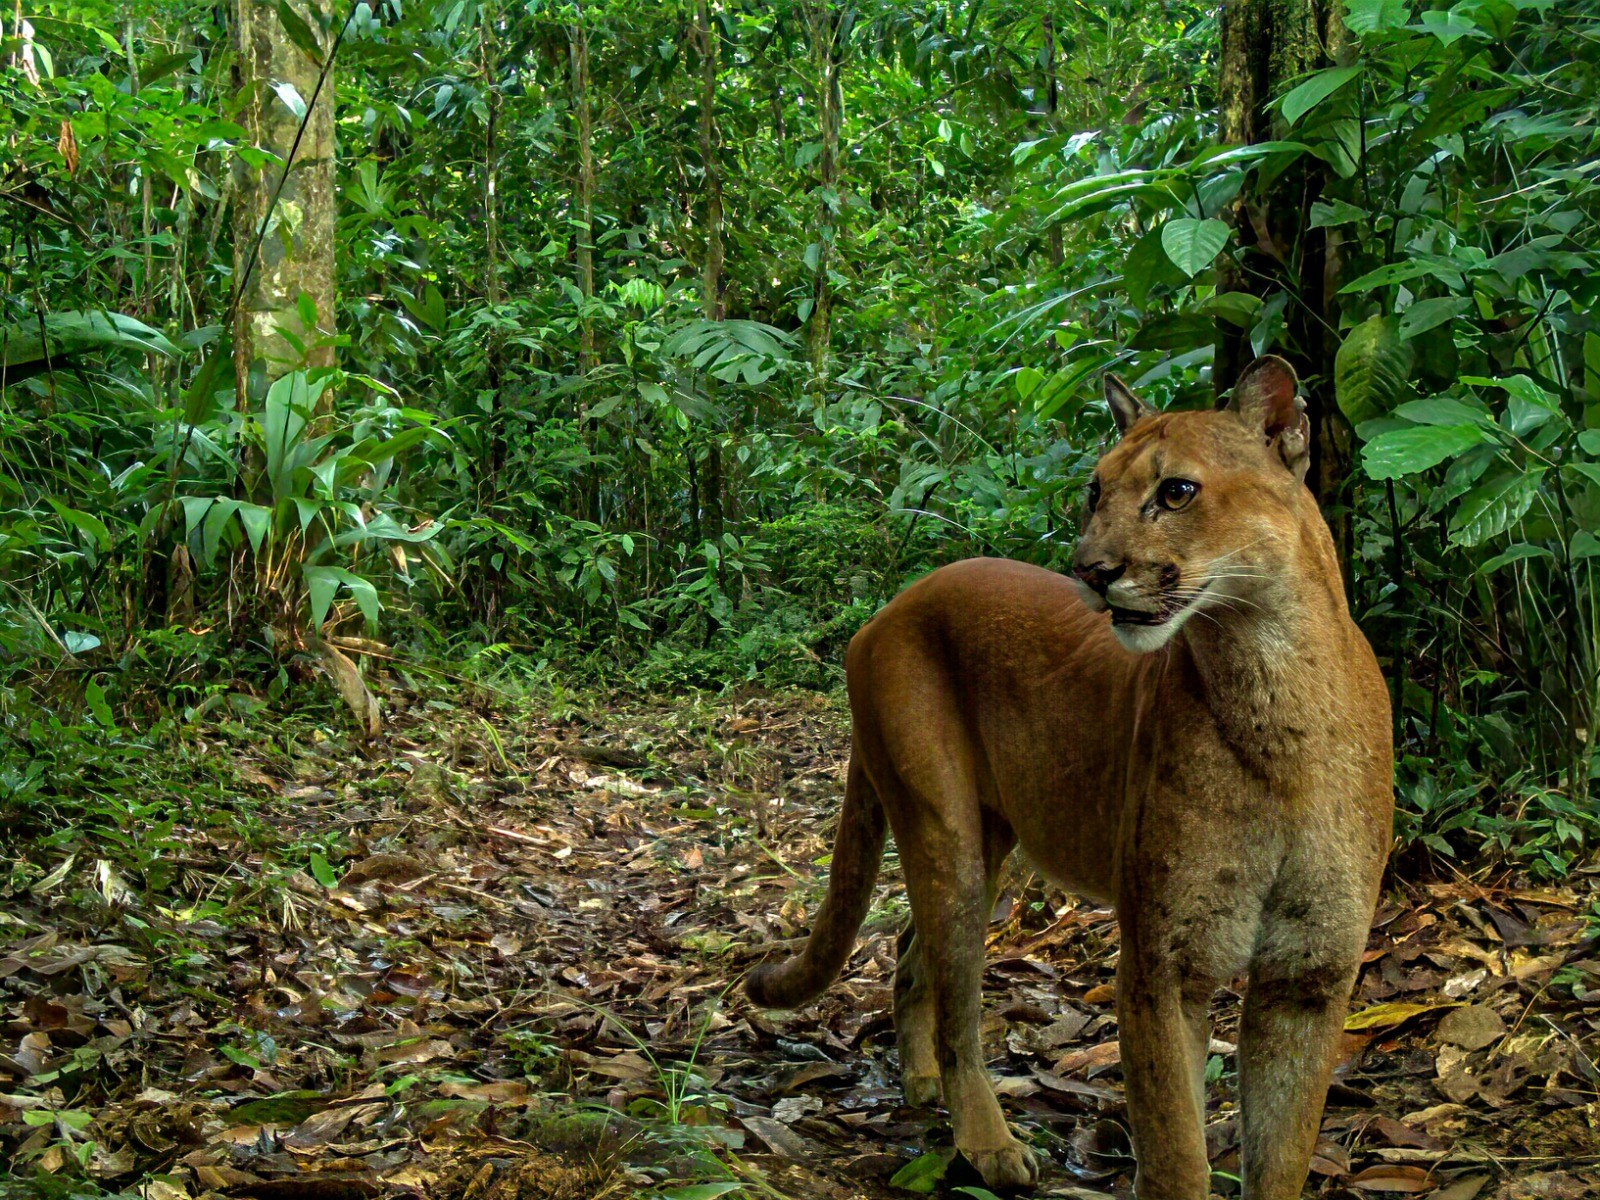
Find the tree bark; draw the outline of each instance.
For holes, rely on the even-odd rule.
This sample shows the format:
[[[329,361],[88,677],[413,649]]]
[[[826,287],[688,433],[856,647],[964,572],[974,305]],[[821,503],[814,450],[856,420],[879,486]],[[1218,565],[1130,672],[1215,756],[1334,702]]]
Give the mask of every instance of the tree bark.
[[[1307,480],[1329,520],[1348,588],[1352,548],[1347,496],[1351,462],[1351,438],[1333,395],[1333,362],[1338,346],[1339,243],[1327,230],[1310,228],[1311,207],[1322,195],[1329,178],[1324,164],[1306,154],[1259,192],[1243,191],[1225,214],[1235,230],[1240,259],[1224,266],[1218,290],[1243,290],[1265,297],[1281,290],[1287,294],[1283,346],[1271,347],[1291,358],[1303,382],[1313,434],[1311,467]],[[1335,0],[1228,0],[1222,13],[1219,91],[1221,136],[1224,143],[1247,144],[1285,137],[1286,129],[1266,105],[1305,73],[1333,64],[1344,51],[1348,39]],[[1249,331],[1219,320],[1213,381],[1218,394],[1231,387],[1252,354]]]
[[[589,84],[589,56],[587,34],[580,8],[577,23],[569,27],[569,72],[576,147],[576,175],[574,185],[574,206],[577,217],[578,240],[575,247],[576,283],[585,307],[579,318],[579,372],[586,381],[597,367],[596,336],[592,317],[587,310],[595,292],[593,208],[596,183],[593,150],[592,108]],[[595,461],[598,454],[599,422],[591,417],[587,423],[588,449],[591,461],[585,473],[583,506],[586,518],[597,525],[600,520],[599,471]]]
[[[327,367],[335,362],[331,339],[336,327],[335,238],[337,207],[335,172],[334,86],[331,72],[318,91],[321,64],[295,45],[285,29],[275,5],[261,0],[233,0],[234,82],[244,101],[239,120],[256,144],[276,154],[283,164],[254,170],[241,163],[235,168],[234,237],[236,286],[241,287],[234,319],[234,351],[238,404],[246,408],[254,398],[250,380],[269,381],[299,367]],[[305,0],[284,0],[316,38],[320,58],[330,52],[332,37],[321,30],[316,7]],[[292,87],[306,110],[303,131],[284,85]],[[314,307],[313,322],[305,321],[299,307],[302,296]],[[298,134],[300,144],[289,161]]]

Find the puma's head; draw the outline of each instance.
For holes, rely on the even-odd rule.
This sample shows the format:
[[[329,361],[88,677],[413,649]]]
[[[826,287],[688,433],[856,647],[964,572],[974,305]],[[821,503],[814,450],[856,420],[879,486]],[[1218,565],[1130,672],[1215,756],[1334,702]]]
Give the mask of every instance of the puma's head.
[[[1297,534],[1299,504],[1311,502],[1302,484],[1309,462],[1309,429],[1294,370],[1280,357],[1257,358],[1241,375],[1223,411],[1158,413],[1113,376],[1107,375],[1104,388],[1122,440],[1100,459],[1088,489],[1086,526],[1076,553],[1075,570],[1085,602],[1095,611],[1111,611],[1113,632],[1126,649],[1144,653],[1164,646],[1192,615],[1210,610],[1262,608]]]

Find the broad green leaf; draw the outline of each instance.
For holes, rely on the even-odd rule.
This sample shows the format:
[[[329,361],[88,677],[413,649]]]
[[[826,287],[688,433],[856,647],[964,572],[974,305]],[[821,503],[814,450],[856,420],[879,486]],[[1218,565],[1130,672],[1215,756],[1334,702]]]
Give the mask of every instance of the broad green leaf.
[[[684,1185],[669,1189],[661,1193],[663,1200],[712,1200],[743,1188],[747,1185],[740,1181],[717,1181]]]
[[[271,84],[272,90],[297,121],[303,120],[307,113],[307,105],[293,84],[287,81],[279,81]]]
[[[1589,455],[1600,456],[1600,429],[1587,429],[1578,434],[1578,442],[1581,448]]]
[[[1438,38],[1443,45],[1448,46],[1463,37],[1479,31],[1478,25],[1463,13],[1458,10],[1424,10],[1420,15],[1420,24],[1408,28],[1419,29]]]
[[[1336,353],[1334,368],[1335,395],[1340,409],[1354,425],[1389,412],[1410,390],[1408,379],[1413,361],[1412,351],[1399,335],[1397,320],[1393,317],[1374,316],[1350,331]]]
[[[307,586],[313,629],[320,632],[333,598],[340,584],[340,570],[325,566],[304,566],[301,572]]]
[[[121,348],[168,356],[178,356],[180,349],[161,333],[133,317],[118,313],[64,311],[46,314],[41,322],[36,318],[14,325],[0,326],[0,362],[8,384],[57,364],[55,359],[97,348]]]
[[[1026,401],[1036,390],[1044,377],[1042,372],[1032,367],[1024,367],[1019,369],[1013,378],[1013,385],[1019,400]]]
[[[1509,528],[1526,514],[1537,496],[1544,474],[1543,468],[1498,476],[1463,496],[1449,522],[1451,544],[1470,547],[1479,545]]]
[[[270,528],[271,518],[271,510],[263,506],[250,503],[240,503],[238,507],[238,516],[247,536],[253,553],[259,555],[264,540]]]
[[[1485,406],[1445,396],[1439,396],[1403,403],[1394,410],[1394,415],[1417,424],[1436,425],[1457,425],[1479,423],[1492,427],[1492,417]]]
[[[1397,479],[1426,470],[1486,441],[1488,435],[1476,425],[1418,426],[1382,434],[1364,447],[1361,454],[1362,466],[1368,476],[1374,480]]]
[[[50,505],[65,522],[86,536],[101,551],[109,550],[111,546],[111,536],[107,527],[101,519],[88,512],[63,504],[52,497],[49,501]]]
[[[1310,228],[1330,228],[1368,220],[1370,216],[1368,210],[1341,200],[1335,200],[1328,202],[1317,201],[1311,206]]]
[[[309,857],[309,866],[310,872],[317,882],[325,888],[331,889],[337,884],[337,876],[332,866],[323,854],[314,850]]]
[[[276,0],[276,12],[288,40],[308,58],[320,67],[322,63],[322,51],[317,37],[310,26],[295,10],[289,0]]]
[[[1588,530],[1579,530],[1574,533],[1568,549],[1569,558],[1574,561],[1578,561],[1594,557],[1600,556],[1600,539]]]
[[[85,698],[87,705],[97,724],[108,730],[116,729],[114,716],[102,689],[96,680],[90,678],[85,681]]]
[[[1163,227],[1161,235],[1162,246],[1172,263],[1191,278],[1209,266],[1225,246],[1229,235],[1229,227],[1225,222],[1214,218],[1203,220],[1191,218],[1174,218]]]
[[[1488,574],[1519,561],[1535,558],[1554,558],[1553,552],[1543,547],[1527,543],[1519,543],[1484,562],[1477,568],[1478,574]]]
[[[1424,277],[1437,278],[1452,286],[1462,286],[1461,270],[1428,259],[1409,259],[1405,261],[1389,263],[1365,274],[1341,287],[1339,293],[1343,295],[1369,292],[1381,287],[1386,287]]]
[[[947,1172],[953,1153],[947,1152],[930,1152],[912,1160],[899,1169],[890,1179],[890,1186],[917,1193],[932,1193]]]
[[[1440,325],[1455,319],[1469,310],[1472,302],[1468,297],[1447,296],[1420,300],[1408,307],[1401,316],[1399,328],[1400,337],[1408,340]]]
[[[1360,64],[1329,68],[1317,72],[1284,96],[1280,103],[1280,111],[1287,125],[1291,127],[1305,114],[1358,76],[1361,71]]]
[[[1346,0],[1346,24],[1351,33],[1364,34],[1404,27],[1409,20],[1410,6],[1407,0]]]

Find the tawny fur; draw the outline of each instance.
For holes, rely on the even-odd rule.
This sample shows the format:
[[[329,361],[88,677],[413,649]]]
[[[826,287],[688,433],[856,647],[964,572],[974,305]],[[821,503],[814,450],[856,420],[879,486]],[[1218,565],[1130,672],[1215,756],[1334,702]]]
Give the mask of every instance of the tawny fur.
[[[1203,1130],[1208,1001],[1221,984],[1249,974],[1239,1045],[1244,1194],[1251,1200],[1294,1200],[1305,1177],[1390,838],[1392,754],[1388,697],[1370,646],[1350,618],[1329,532],[1304,484],[1307,432],[1292,372],[1280,359],[1256,362],[1236,386],[1233,411],[1157,415],[1113,380],[1107,392],[1125,436],[1098,464],[1099,499],[1077,552],[1087,587],[1016,561],[971,560],[940,569],[907,589],[855,636],[846,658],[855,742],[826,899],[802,954],[751,973],[747,992],[760,1005],[792,1008],[818,995],[842,969],[867,909],[887,830],[898,845],[914,921],[901,941],[894,1010],[907,1100],[947,1103],[957,1145],[993,1187],[1024,1187],[1036,1177],[1034,1157],[1008,1130],[986,1074],[979,1037],[985,928],[999,868],[1017,842],[1040,869],[1071,890],[1115,905],[1122,934],[1116,1000],[1141,1200],[1205,1200],[1210,1179]],[[1174,511],[1158,502],[1163,479],[1193,481],[1199,491]]]

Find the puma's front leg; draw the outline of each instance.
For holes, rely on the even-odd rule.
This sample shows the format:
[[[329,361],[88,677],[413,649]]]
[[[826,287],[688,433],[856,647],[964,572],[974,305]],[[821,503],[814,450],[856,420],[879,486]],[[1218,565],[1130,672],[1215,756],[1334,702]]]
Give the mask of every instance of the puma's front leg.
[[[1209,983],[1184,980],[1170,954],[1159,953],[1164,947],[1148,947],[1125,922],[1117,979],[1117,1009],[1123,1071],[1137,1163],[1136,1190],[1137,1200],[1207,1200],[1210,1174],[1204,1134],[1204,1065],[1209,1036],[1208,1003],[1213,989]]]
[[[1260,964],[1253,970],[1241,1023],[1239,1049],[1243,1183],[1245,1200],[1298,1200],[1306,1180],[1340,1039],[1358,958],[1289,972]]]

